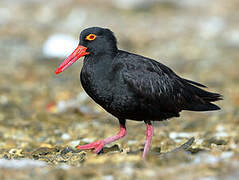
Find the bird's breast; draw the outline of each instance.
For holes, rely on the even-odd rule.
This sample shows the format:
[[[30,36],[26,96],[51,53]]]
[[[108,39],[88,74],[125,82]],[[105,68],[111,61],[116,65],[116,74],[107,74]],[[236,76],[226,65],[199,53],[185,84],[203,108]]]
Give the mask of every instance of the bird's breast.
[[[135,112],[138,112],[140,109],[138,100],[133,92],[129,91],[128,87],[123,78],[121,74],[121,70],[120,66],[115,67],[115,66],[108,67],[106,66],[103,67],[89,64],[85,63],[83,67],[81,73],[81,82],[84,89],[89,96],[97,103],[101,106],[107,111],[117,117],[127,118],[129,114],[135,115]]]
[[[95,102],[99,104],[103,107],[106,108],[111,104],[113,96],[113,86],[109,78],[101,71],[98,70],[100,69],[94,69],[86,67],[84,67],[81,72],[81,80],[82,86],[86,92]]]

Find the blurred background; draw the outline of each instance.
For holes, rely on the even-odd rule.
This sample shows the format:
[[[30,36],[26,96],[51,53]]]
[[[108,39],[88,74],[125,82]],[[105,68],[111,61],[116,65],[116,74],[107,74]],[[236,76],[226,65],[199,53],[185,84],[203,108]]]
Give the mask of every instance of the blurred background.
[[[237,179],[239,164],[239,76],[239,25],[238,0],[110,0],[92,1],[82,0],[57,0],[53,1],[41,0],[1,0],[0,5],[0,179],[76,179],[80,178],[113,180],[114,179],[198,179],[203,180],[226,179]],[[59,75],[55,75],[55,70],[65,57],[71,53],[77,45],[80,32],[84,29],[92,26],[109,27],[115,34],[118,39],[118,48],[158,60],[171,68],[181,76],[197,81],[208,86],[210,91],[218,92],[224,95],[224,100],[216,103],[223,109],[217,112],[200,113],[182,112],[180,118],[154,124],[155,130],[150,153],[147,162],[141,161],[141,151],[144,145],[145,135],[145,128],[144,123],[127,121],[128,135],[123,139],[106,147],[103,154],[98,156],[89,151],[83,152],[76,151],[74,147],[79,144],[83,144],[115,134],[118,129],[118,123],[116,119],[107,113],[87,96],[81,87],[79,78],[83,58]],[[195,141],[188,151],[173,152],[164,156],[155,155],[160,152],[165,153],[181,145],[191,137],[195,137]]]

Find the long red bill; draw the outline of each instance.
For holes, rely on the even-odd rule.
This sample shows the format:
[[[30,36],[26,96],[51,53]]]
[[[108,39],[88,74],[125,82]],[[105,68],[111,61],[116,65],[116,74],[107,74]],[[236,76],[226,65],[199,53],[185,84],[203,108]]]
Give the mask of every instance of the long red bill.
[[[55,73],[58,74],[60,73],[70,66],[80,58],[81,57],[89,54],[91,53],[87,52],[86,51],[87,48],[83,46],[79,45],[73,52],[73,53],[64,60],[61,65],[57,68]]]

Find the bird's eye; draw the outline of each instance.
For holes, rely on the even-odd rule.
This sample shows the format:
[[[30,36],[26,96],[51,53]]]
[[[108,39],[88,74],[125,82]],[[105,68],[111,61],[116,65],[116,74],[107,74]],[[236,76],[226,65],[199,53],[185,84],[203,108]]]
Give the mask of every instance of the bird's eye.
[[[95,39],[96,37],[96,35],[94,34],[89,34],[88,37],[87,35],[85,39],[91,41]]]

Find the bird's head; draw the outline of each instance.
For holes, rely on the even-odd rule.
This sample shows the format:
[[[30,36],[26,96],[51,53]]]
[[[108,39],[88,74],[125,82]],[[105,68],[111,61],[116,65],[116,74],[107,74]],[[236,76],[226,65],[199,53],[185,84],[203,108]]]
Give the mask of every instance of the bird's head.
[[[70,66],[75,62],[81,57],[86,56],[99,56],[102,54],[107,54],[112,55],[116,53],[117,51],[117,41],[112,31],[108,29],[97,27],[92,27],[86,29],[81,32],[80,37],[79,45],[77,47],[73,52],[73,53],[68,56],[56,70],[56,74],[60,73]]]

